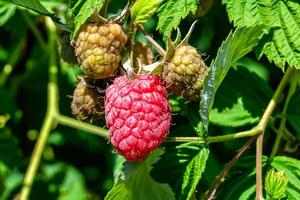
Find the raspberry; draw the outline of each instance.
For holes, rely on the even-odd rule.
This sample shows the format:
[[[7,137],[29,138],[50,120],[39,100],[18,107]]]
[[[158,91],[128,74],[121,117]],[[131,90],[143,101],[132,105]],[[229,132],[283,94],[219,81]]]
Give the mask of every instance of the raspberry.
[[[164,79],[171,90],[175,95],[179,96],[181,95],[185,97],[190,100],[197,100],[199,96],[199,90],[201,89],[205,75],[207,70],[204,62],[201,57],[197,52],[195,48],[189,45],[184,45],[175,49],[173,57],[165,64],[164,69],[164,74],[163,72]]]
[[[84,121],[89,121],[98,120],[103,116],[104,112],[104,100],[103,96],[101,97],[96,88],[89,87],[86,82],[85,79],[81,78],[81,80],[77,85],[74,91],[73,98],[71,105],[72,112],[77,118],[78,119]]]
[[[121,54],[127,41],[127,37],[123,29],[119,24],[113,23],[102,24],[96,23],[87,23],[82,26],[79,32],[78,38],[77,38],[75,51],[78,61],[81,65],[84,72],[87,76],[96,79],[102,79],[107,78],[113,75],[118,67],[120,62],[122,58]]]
[[[105,109],[106,123],[109,129],[109,137],[116,150],[128,160],[142,160],[153,150],[159,146],[169,132],[171,118],[170,111],[170,107],[167,96],[167,92],[159,77],[148,75],[139,75],[135,80],[131,81],[125,76],[117,77],[112,84],[106,90]]]

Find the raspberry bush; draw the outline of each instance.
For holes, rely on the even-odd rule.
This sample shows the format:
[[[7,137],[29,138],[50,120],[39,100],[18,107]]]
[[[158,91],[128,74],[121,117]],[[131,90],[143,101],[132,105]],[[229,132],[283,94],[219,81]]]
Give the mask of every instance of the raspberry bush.
[[[40,199],[70,199],[141,200],[260,199],[300,199],[299,177],[300,163],[299,158],[300,108],[299,104],[300,66],[300,3],[293,0],[244,0],[240,1],[186,0],[120,1],[98,0],[43,0],[11,0],[0,2],[0,98],[0,199]]]

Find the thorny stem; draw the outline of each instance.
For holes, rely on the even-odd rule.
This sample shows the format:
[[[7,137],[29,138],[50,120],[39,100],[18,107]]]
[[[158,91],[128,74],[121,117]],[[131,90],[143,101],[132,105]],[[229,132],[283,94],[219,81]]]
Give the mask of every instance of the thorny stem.
[[[290,77],[293,71],[294,70],[290,67],[289,67],[283,77],[273,96],[266,109],[258,125],[256,125],[260,128],[261,132],[262,133],[258,135],[256,146],[256,198],[257,200],[261,200],[263,199],[262,188],[262,164],[263,144],[263,138],[265,129],[270,118],[277,104]]]
[[[48,99],[47,112],[37,141],[34,148],[28,168],[26,172],[22,188],[19,199],[22,200],[27,200],[30,194],[31,188],[37,172],[43,151],[45,147],[49,134],[52,129],[56,124],[56,116],[58,112],[58,99],[57,76],[57,71],[58,71],[56,63],[56,58],[55,31],[55,27],[53,23],[50,18],[47,18],[47,23],[49,30],[49,44],[48,44],[50,52],[49,65],[49,71],[48,94]]]

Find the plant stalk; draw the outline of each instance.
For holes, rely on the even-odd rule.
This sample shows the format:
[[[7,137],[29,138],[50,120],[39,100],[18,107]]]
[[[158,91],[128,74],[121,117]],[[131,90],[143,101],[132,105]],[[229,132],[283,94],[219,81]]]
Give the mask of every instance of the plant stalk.
[[[233,158],[232,160],[227,163],[225,167],[220,173],[217,177],[216,179],[209,190],[208,195],[208,200],[210,200],[214,199],[217,189],[224,179],[234,165],[242,155],[249,147],[256,138],[258,136],[252,136],[254,137],[250,137],[246,143],[239,149],[237,153]]]
[[[48,94],[48,99],[47,110],[46,114],[39,136],[34,148],[29,165],[26,172],[23,184],[19,198],[21,200],[27,200],[29,197],[34,180],[40,163],[41,157],[45,147],[49,135],[52,129],[56,124],[56,115],[59,113],[58,108],[58,98],[57,75],[56,55],[55,34],[55,26],[49,17],[47,19],[47,23],[49,30],[49,44],[48,44],[50,52],[49,65],[49,79],[47,92]]]
[[[66,116],[62,115],[58,115],[57,118],[59,124],[63,125],[77,129],[90,133],[94,134],[101,137],[107,138],[108,136],[108,130],[104,129],[105,128],[98,127],[94,125],[79,121],[73,118]]]
[[[201,137],[167,137],[165,141],[166,142],[191,142],[208,143],[212,143],[228,141],[233,140],[238,138],[249,137],[254,136],[260,133],[260,129],[256,128],[258,127],[253,127],[255,128],[249,130],[236,133],[223,135],[219,136],[209,136],[205,138]]]
[[[257,127],[261,130],[261,134],[259,135],[258,136],[256,144],[256,198],[257,200],[261,200],[263,199],[262,188],[262,164],[263,144],[263,138],[265,129],[272,114],[276,106],[279,101],[285,87],[293,71],[294,70],[290,67],[289,67],[283,77],[273,96],[266,109]]]

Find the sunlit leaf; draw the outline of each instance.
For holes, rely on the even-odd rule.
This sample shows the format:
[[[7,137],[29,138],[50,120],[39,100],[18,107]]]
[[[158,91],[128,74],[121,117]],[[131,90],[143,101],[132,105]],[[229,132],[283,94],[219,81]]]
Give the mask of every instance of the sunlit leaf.
[[[170,1],[165,1],[160,7],[158,11],[158,15],[159,19],[157,27],[157,28],[161,34],[162,33],[165,37],[169,35],[171,32],[173,30],[179,26],[181,20],[188,16],[189,13],[195,13],[197,9],[198,5],[198,0],[168,0]]]
[[[247,125],[253,125],[258,122],[273,93],[267,82],[260,77],[255,73],[248,71],[253,66],[249,65],[247,68],[239,65],[235,65],[233,69],[229,71],[229,73],[224,80],[220,87],[215,99],[214,106],[210,114],[210,122],[222,126],[237,127]]]
[[[157,150],[152,152],[146,160],[141,163],[133,163],[127,162],[125,165],[125,171],[120,177],[118,181],[115,185],[109,192],[105,198],[107,200],[125,200],[123,199],[130,200],[154,200],[152,199],[161,200],[166,200],[166,199],[170,200],[174,199],[175,200],[175,196],[168,184],[159,183],[151,177],[150,172],[152,168],[152,164],[156,162],[158,158],[158,156],[162,154],[162,150]]]
[[[155,13],[158,8],[160,4],[163,0],[151,0],[153,1],[145,0],[137,0],[134,4],[131,9],[131,16],[133,20],[137,23],[144,23]]]
[[[259,43],[258,48],[256,48],[258,55],[261,59],[262,55],[266,55],[269,61],[273,62],[279,67],[284,70],[286,63],[300,70],[300,5],[300,1],[288,0],[242,0],[238,1],[230,0],[223,0],[223,3],[226,3],[226,7],[228,14],[230,20],[234,22],[234,25],[238,27],[253,24],[262,23],[269,31],[269,33],[265,35]]]
[[[200,106],[200,112],[205,128],[208,129],[209,118],[209,114],[211,110],[213,105],[216,92],[226,75],[231,66],[239,59],[251,51],[255,47],[263,33],[263,26],[259,25],[249,27],[244,27],[236,29],[233,33],[231,31],[225,41],[222,44],[218,51],[217,57],[215,59],[212,63],[207,76],[205,79],[201,95],[202,99]]]
[[[80,5],[81,6],[77,14],[74,19],[75,28],[73,34],[73,38],[77,36],[76,35],[82,24],[84,24],[87,20],[93,13],[95,11],[99,12],[103,5],[104,1],[102,0],[86,0],[82,5],[78,3],[78,5]]]

